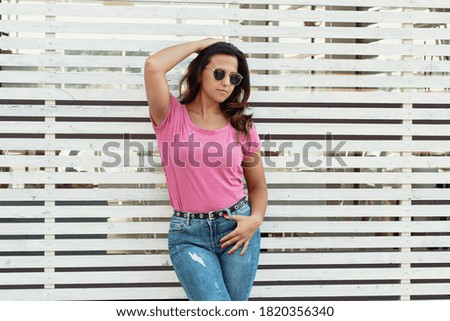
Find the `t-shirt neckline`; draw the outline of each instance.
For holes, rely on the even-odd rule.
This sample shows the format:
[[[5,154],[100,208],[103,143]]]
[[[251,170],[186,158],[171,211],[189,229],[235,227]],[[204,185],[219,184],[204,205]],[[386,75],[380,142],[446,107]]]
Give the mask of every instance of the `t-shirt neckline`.
[[[193,123],[189,115],[186,105],[182,105],[184,110],[185,116],[187,119],[189,125],[195,130],[207,133],[216,133],[221,132],[226,130],[231,126],[231,122],[229,120],[228,123],[224,127],[217,129],[208,129],[199,127]]]

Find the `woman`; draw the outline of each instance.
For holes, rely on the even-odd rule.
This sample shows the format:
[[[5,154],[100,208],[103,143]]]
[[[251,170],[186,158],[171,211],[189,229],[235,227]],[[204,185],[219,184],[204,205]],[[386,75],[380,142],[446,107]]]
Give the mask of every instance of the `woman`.
[[[164,49],[148,57],[145,66],[145,81],[150,115],[157,139],[167,181],[170,201],[174,211],[169,228],[169,251],[172,263],[181,284],[190,300],[247,300],[256,274],[260,247],[260,229],[267,206],[267,190],[260,152],[260,142],[250,115],[244,114],[250,92],[249,70],[244,54],[231,44],[208,38],[198,41],[185,43]],[[179,101],[170,93],[165,74],[195,51],[198,55],[191,63],[179,86],[186,80],[186,88]],[[242,175],[246,179],[248,190],[248,202],[243,188]]]

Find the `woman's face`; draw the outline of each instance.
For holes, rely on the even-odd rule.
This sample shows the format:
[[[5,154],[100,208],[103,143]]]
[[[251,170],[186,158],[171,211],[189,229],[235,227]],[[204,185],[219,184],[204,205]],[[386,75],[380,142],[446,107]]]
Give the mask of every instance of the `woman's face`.
[[[230,78],[229,74],[233,72],[236,73],[238,70],[238,61],[236,57],[220,54],[212,56],[210,62],[206,65],[202,71],[201,76],[201,88],[202,94],[207,95],[211,99],[216,102],[221,103],[227,99],[232,93],[235,87],[235,86],[230,83]],[[213,69],[221,69],[225,71],[225,77],[220,80],[215,80]]]

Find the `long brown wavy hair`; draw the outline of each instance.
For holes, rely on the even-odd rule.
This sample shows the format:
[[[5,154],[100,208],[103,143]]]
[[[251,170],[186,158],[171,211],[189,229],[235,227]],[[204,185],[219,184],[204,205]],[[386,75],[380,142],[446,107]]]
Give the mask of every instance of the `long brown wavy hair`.
[[[220,104],[220,108],[229,119],[231,124],[236,129],[237,135],[242,132],[247,138],[253,125],[252,114],[244,114],[245,110],[249,107],[248,100],[251,91],[250,80],[250,73],[245,55],[236,47],[230,43],[222,42],[218,42],[200,51],[197,57],[189,64],[187,72],[182,78],[179,84],[180,100],[180,104],[187,104],[193,101],[197,95],[200,89],[200,84],[199,82],[203,68],[210,63],[212,56],[219,54],[223,54],[238,58],[238,71],[243,77],[241,83],[235,87],[230,96],[225,101]],[[182,93],[182,87],[184,82],[186,82],[186,89]]]

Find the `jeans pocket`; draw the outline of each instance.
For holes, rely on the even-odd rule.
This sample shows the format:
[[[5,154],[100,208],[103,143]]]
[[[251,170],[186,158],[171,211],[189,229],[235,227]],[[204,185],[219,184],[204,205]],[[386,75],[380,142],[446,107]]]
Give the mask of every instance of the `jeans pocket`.
[[[171,220],[169,227],[169,232],[170,234],[177,233],[181,233],[185,231],[186,229],[186,223],[184,219],[183,218],[173,217]]]

